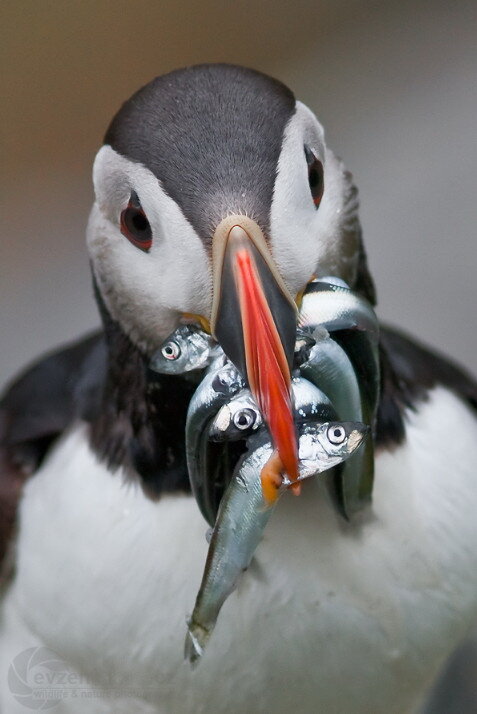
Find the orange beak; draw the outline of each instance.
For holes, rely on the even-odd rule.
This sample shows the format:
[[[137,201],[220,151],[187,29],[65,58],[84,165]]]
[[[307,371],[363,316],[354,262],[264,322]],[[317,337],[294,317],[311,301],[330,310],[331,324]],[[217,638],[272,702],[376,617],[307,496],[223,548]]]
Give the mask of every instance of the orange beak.
[[[298,479],[297,439],[293,415],[290,371],[294,350],[297,314],[296,306],[276,268],[261,230],[255,222],[245,216],[230,216],[219,224],[213,239],[214,297],[211,325],[213,333],[227,355],[247,379],[251,392],[263,415],[282,466],[292,482]],[[270,495],[264,494],[267,501],[273,500]]]

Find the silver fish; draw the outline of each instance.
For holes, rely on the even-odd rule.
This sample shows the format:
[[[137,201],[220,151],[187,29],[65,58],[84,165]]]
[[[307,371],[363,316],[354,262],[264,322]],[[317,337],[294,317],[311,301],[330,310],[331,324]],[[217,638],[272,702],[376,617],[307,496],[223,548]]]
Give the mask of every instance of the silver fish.
[[[263,428],[260,434],[255,434],[249,441],[249,450],[237,465],[234,476],[221,501],[215,526],[212,533],[203,578],[192,615],[188,622],[188,630],[185,642],[185,656],[193,666],[200,658],[213,630],[222,605],[235,588],[240,575],[249,565],[274,507],[267,507],[263,499],[260,474],[273,452],[272,447]],[[350,422],[327,422],[329,423],[303,425],[299,439],[299,480],[305,479],[339,464],[354,452],[364,438],[369,429],[365,424]],[[285,491],[290,482],[285,480],[281,492]]]
[[[209,429],[210,423],[221,407],[225,404],[240,390],[244,388],[245,384],[243,379],[234,365],[222,355],[213,362],[194,394],[189,404],[187,415],[185,432],[186,438],[186,456],[189,478],[193,494],[203,515],[209,523],[214,523],[215,507],[210,501],[214,478],[213,473],[213,467],[209,466],[208,453]]]
[[[337,418],[336,411],[332,402],[322,389],[307,379],[299,376],[292,376],[292,389],[295,417],[295,422],[298,424],[311,420],[320,422],[333,421]]]
[[[149,366],[153,371],[164,374],[180,374],[191,371],[203,369],[210,365],[221,352],[221,348],[212,337],[193,325],[181,325],[167,338],[152,356]]]
[[[227,477],[243,450],[229,454],[230,445],[236,441],[248,439],[263,423],[261,414],[249,391],[245,389],[234,396],[220,410],[209,426],[209,439],[202,438],[198,458],[197,468],[199,473],[207,473],[208,476],[201,489],[207,519],[210,524],[214,523],[224,489],[230,479]],[[317,422],[333,421],[337,419],[337,414],[328,397],[319,389],[306,379],[294,376],[292,380],[292,390],[296,425],[310,420]],[[223,450],[219,453],[213,442],[222,442]],[[218,454],[222,457],[217,459]]]
[[[378,344],[379,326],[375,312],[368,302],[333,278],[312,281],[303,296],[299,321],[305,336],[320,328],[332,333],[332,338],[345,352],[356,375],[361,397],[361,419],[374,428],[380,391],[380,365]],[[353,458],[356,469],[352,468],[353,462],[345,466],[347,472],[338,477],[338,500],[344,513],[348,517],[368,503],[371,497],[374,475],[374,447],[371,438],[366,444],[362,453]],[[300,372],[325,391],[323,380],[331,382],[331,366],[328,360],[328,368],[316,373],[319,364],[316,351],[312,365]],[[349,370],[335,376],[337,383],[333,392],[332,401],[340,397],[339,381],[349,390],[352,378]],[[359,411],[350,412],[344,409],[337,409],[340,418],[358,418]],[[299,331],[298,348],[307,353],[306,337]],[[328,345],[331,353],[332,346]]]
[[[319,327],[312,332],[313,344],[308,351],[307,360],[299,366],[300,374],[315,385],[319,386],[332,402],[340,419],[362,421],[361,397],[358,383],[353,366],[344,349],[334,340],[330,336],[326,329]]]
[[[366,332],[373,344],[377,345],[379,334],[379,327],[376,315],[371,305],[363,298],[344,285],[336,282],[326,282],[322,279],[312,281],[307,287],[300,306],[299,323],[301,327],[312,326],[323,326],[330,332],[345,329]]]
[[[329,334],[324,328],[317,328],[313,333],[315,344],[309,349],[308,360],[300,365],[300,373],[314,384],[319,386],[330,399],[340,420],[363,421],[363,414],[360,389],[352,363],[344,350]],[[338,502],[344,514],[349,515],[358,505],[353,501],[359,497],[361,483],[369,478],[370,468],[372,473],[372,464],[369,459],[374,456],[372,440],[368,440],[363,448],[355,452],[346,462],[333,479],[338,486]]]
[[[253,432],[258,430],[263,424],[261,413],[252,396],[249,389],[244,389],[230,399],[230,401],[222,406],[213,420],[209,429],[209,438],[213,441],[232,441],[246,438]],[[292,387],[295,418],[296,424],[309,419],[314,420],[325,421],[336,418],[336,413],[329,398],[309,380],[294,376],[292,380]]]
[[[263,425],[263,419],[259,409],[248,388],[242,390],[221,407],[213,420],[209,429],[209,438],[213,441],[225,441],[243,439]]]

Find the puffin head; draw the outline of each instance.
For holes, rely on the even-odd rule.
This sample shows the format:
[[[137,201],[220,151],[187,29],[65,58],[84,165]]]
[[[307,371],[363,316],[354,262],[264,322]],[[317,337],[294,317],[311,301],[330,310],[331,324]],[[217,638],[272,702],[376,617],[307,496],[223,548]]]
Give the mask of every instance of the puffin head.
[[[253,70],[229,65],[202,65],[175,71],[157,78],[135,93],[114,116],[93,165],[95,200],[88,226],[88,245],[95,282],[106,310],[144,355],[151,355],[180,322],[197,322],[212,333],[247,380],[263,414],[283,464],[292,478],[296,473],[297,455],[290,394],[290,371],[295,340],[297,305],[308,282],[316,276],[337,275],[374,303],[373,285],[367,269],[357,212],[357,194],[350,175],[326,145],[323,129],[311,111],[278,81]]]

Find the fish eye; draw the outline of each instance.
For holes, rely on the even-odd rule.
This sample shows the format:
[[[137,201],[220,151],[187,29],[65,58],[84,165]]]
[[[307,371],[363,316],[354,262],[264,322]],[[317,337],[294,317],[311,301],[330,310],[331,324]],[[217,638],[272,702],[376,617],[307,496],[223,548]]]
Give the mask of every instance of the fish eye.
[[[175,360],[179,357],[181,352],[178,344],[173,341],[168,341],[161,350],[163,357],[168,360]]]
[[[245,430],[250,428],[254,426],[255,420],[255,415],[251,409],[246,408],[236,413],[233,417],[233,422],[236,427],[241,430]]]
[[[327,437],[331,443],[337,445],[341,444],[345,441],[346,437],[346,432],[343,426],[337,425],[336,424],[330,426],[327,431]]]
[[[306,160],[308,167],[308,179],[310,190],[315,207],[318,208],[322,198],[324,190],[324,184],[323,165],[312,149],[305,145],[304,148]]]

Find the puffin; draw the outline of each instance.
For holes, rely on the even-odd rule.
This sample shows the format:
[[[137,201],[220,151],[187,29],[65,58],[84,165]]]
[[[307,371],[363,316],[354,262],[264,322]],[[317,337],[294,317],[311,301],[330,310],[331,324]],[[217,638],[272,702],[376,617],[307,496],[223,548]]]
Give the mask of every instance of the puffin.
[[[7,714],[48,707],[59,713],[225,714],[285,714],[408,714],[417,708],[447,659],[477,616],[477,384],[462,368],[403,333],[382,324],[380,338],[381,391],[376,423],[374,487],[350,515],[340,512],[323,477],[308,480],[299,496],[282,498],[256,552],[256,561],[225,605],[206,653],[195,670],[184,660],[183,641],[207,553],[206,524],[189,489],[183,429],[194,383],[180,375],[159,375],[149,370],[150,357],[179,324],[196,324],[211,333],[253,388],[284,466],[291,473],[297,464],[287,396],[272,386],[283,382],[293,349],[299,299],[312,279],[335,275],[374,306],[377,297],[362,238],[357,191],[351,174],[328,146],[319,120],[284,84],[257,71],[227,64],[207,64],[180,69],[154,79],[125,102],[112,120],[93,164],[94,201],[87,229],[87,244],[102,329],[39,359],[6,388],[0,406],[0,558],[2,570],[0,632],[0,710]],[[47,699],[35,698],[35,678],[53,661],[52,673],[66,674]]]

